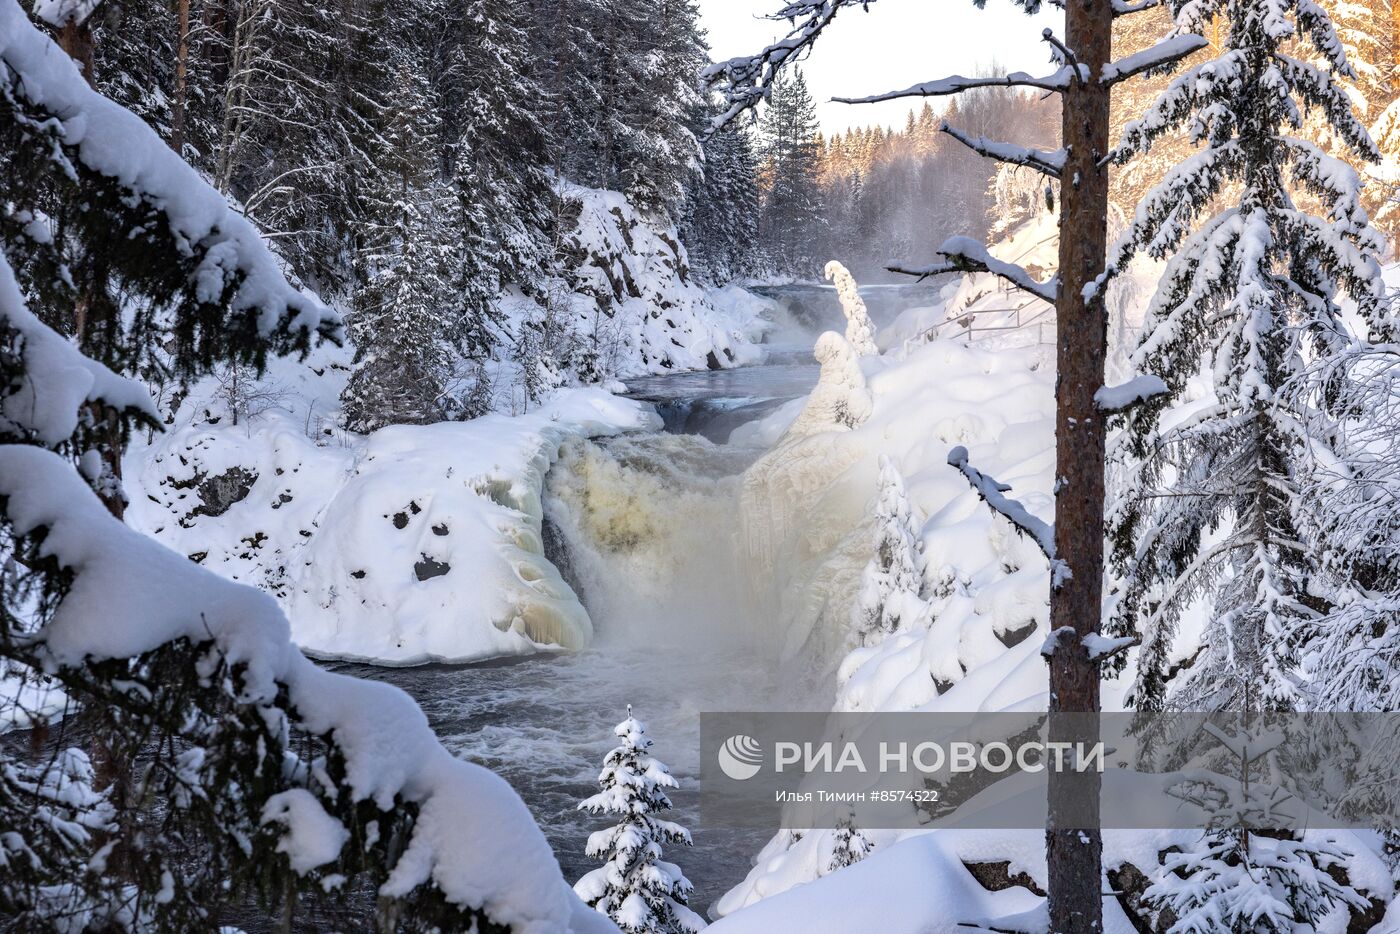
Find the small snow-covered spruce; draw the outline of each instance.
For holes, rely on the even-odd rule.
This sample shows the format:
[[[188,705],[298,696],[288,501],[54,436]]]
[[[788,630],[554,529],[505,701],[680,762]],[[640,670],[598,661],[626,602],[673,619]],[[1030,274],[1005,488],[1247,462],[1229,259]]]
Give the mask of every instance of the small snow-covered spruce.
[[[839,820],[836,828],[832,835],[832,852],[826,868],[828,873],[853,865],[868,856],[873,849],[873,845],[863,832],[855,825],[853,814]]]
[[[925,556],[902,478],[890,457],[880,455],[879,490],[874,512],[874,553],[862,573],[860,587],[852,608],[852,627],[862,646],[876,644],[889,634],[908,626],[927,612],[924,591]]]
[[[1229,777],[1203,770],[1171,792],[1208,814],[1207,830],[1195,845],[1183,851],[1168,851],[1143,899],[1147,908],[1176,918],[1169,934],[1290,934],[1302,930],[1311,931],[1334,910],[1366,909],[1370,902],[1345,881],[1344,869],[1351,854],[1320,832],[1285,832],[1272,828],[1279,805],[1289,796],[1273,779],[1280,774],[1273,760],[1279,736],[1257,727],[1230,732],[1208,723],[1205,729],[1219,739]]]
[[[661,859],[663,844],[692,845],[690,833],[678,824],[655,816],[673,807],[664,789],[677,787],[677,782],[664,764],[649,754],[651,742],[642,723],[632,717],[630,704],[627,718],[613,729],[622,744],[607,753],[598,781],[600,791],[577,805],[581,811],[618,816],[618,824],[590,835],[586,849],[588,855],[602,860],[605,865],[586,874],[573,886],[576,893],[592,907],[612,920],[627,934],[676,934],[697,931],[706,926],[704,920],[686,905],[693,887],[676,865]]]
[[[826,278],[834,283],[843,312],[847,320],[846,339],[860,355],[877,355],[879,352],[874,340],[874,328],[864,302],[860,296],[856,280],[841,262],[833,260],[827,263],[824,272]]]
[[[1336,463],[1342,454],[1284,390],[1310,360],[1328,360],[1351,341],[1341,317],[1337,293],[1344,293],[1374,330],[1386,328],[1378,264],[1383,245],[1361,207],[1357,172],[1302,137],[1304,112],[1311,109],[1357,160],[1375,160],[1377,153],[1338,79],[1355,76],[1324,7],[1302,0],[1263,4],[1236,0],[1172,3],[1179,33],[1201,33],[1211,21],[1226,26],[1220,54],[1185,70],[1140,118],[1128,124],[1115,157],[1121,162],[1185,133],[1202,147],[1173,168],[1141,201],[1134,220],[1109,257],[1109,276],[1117,274],[1140,252],[1167,262],[1132,361],[1138,372],[1159,374],[1169,390],[1128,409],[1116,458],[1123,481],[1108,512],[1113,565],[1126,584],[1109,630],[1142,636],[1133,701],[1141,709],[1239,709],[1247,694],[1254,710],[1299,706],[1300,629],[1338,598],[1336,582],[1319,573],[1320,524],[1306,517],[1315,478],[1304,467],[1308,456]],[[1172,664],[1180,613],[1203,596],[1214,602],[1197,658],[1179,670]],[[1161,418],[1203,369],[1215,400],[1184,418]],[[1322,208],[1316,216],[1294,202],[1299,191]]]

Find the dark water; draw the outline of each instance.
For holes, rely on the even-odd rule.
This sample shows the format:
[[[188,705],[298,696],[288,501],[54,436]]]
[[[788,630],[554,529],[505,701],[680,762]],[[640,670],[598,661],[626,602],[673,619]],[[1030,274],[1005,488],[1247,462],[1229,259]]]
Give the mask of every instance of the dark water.
[[[793,351],[777,355],[777,360],[764,366],[636,378],[626,380],[629,397],[654,403],[669,432],[701,435],[719,444],[724,444],[735,427],[764,416],[791,399],[806,395],[815,384],[819,370],[810,353]]]

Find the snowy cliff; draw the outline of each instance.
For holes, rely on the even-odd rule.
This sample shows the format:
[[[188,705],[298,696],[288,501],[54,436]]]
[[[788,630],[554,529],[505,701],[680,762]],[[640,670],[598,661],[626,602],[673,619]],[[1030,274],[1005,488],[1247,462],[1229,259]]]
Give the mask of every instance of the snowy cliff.
[[[513,290],[501,298],[505,329],[517,334],[547,321],[562,343],[539,401],[528,399],[521,384],[522,360],[508,358],[492,363],[495,413],[470,421],[386,428],[365,437],[343,429],[338,401],[353,360],[353,347],[321,347],[304,362],[275,360],[263,376],[244,369],[224,371],[161,405],[170,416],[167,432],[133,442],[124,469],[132,525],[225,577],[258,586],[277,598],[291,619],[296,642],[312,654],[393,664],[467,660],[586,645],[592,625],[578,597],[545,555],[541,497],[546,473],[568,440],[660,426],[650,407],[618,398],[590,381],[617,389],[615,378],[673,370],[725,367],[761,360],[765,304],[734,288],[709,294],[691,279],[675,231],[648,221],[618,193],[567,186],[563,193],[574,214],[565,239],[566,271],[533,298]]]

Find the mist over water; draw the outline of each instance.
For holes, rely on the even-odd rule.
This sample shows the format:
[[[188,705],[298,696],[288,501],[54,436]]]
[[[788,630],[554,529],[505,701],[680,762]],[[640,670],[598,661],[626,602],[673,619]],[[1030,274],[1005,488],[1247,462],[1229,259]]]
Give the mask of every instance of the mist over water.
[[[750,859],[772,834],[765,830],[709,829],[698,825],[699,717],[705,711],[769,709],[824,709],[831,704],[831,684],[778,666],[737,550],[739,475],[764,452],[759,448],[717,444],[697,434],[652,433],[572,443],[562,450],[545,489],[546,550],[586,605],[596,631],[587,651],[467,665],[393,669],[340,665],[360,676],[391,681],[415,695],[445,745],[456,754],[493,769],[520,793],[542,827],[571,882],[598,864],[583,853],[588,834],[609,824],[607,819],[577,812],[577,803],[594,791],[604,755],[616,744],[611,728],[625,717],[628,703],[648,728],[656,756],[669,765],[682,787],[672,794],[677,820],[692,831],[696,846],[667,850],[697,888],[691,903],[701,912],[747,873]],[[806,364],[684,375],[675,400],[699,405],[702,422],[734,402],[781,401],[804,394],[815,380],[816,367]]]

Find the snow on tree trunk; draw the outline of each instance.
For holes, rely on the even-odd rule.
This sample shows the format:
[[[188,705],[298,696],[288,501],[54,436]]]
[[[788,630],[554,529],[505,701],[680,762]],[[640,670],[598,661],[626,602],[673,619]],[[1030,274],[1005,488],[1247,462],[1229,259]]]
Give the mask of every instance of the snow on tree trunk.
[[[1111,56],[1112,4],[1106,0],[1065,5],[1065,43],[1089,78],[1070,81],[1063,94],[1062,144],[1067,154],[1063,168],[1057,292],[1055,553],[1071,575],[1051,590],[1050,631],[1070,626],[1079,638],[1063,641],[1050,658],[1050,740],[1094,743],[1096,729],[1084,729],[1089,718],[1073,717],[1073,727],[1053,713],[1096,713],[1100,708],[1100,668],[1083,647],[1081,637],[1099,632],[1102,605],[1105,438],[1104,419],[1093,398],[1105,379],[1107,321],[1101,298],[1088,290],[1104,269],[1107,239],[1109,86],[1098,80]],[[1050,773],[1047,848],[1050,926],[1054,931],[1093,931],[1102,929],[1102,837],[1097,827],[1059,827],[1056,814],[1090,800],[1096,816],[1101,777],[1096,773]]]
[[[878,355],[879,351],[874,340],[874,328],[865,305],[859,294],[858,286],[853,276],[840,262],[833,260],[827,263],[824,273],[827,280],[834,282],[843,312],[847,320],[846,339],[859,355]]]
[[[679,786],[665,765],[648,753],[652,744],[642,723],[632,717],[630,704],[627,718],[613,729],[622,744],[608,753],[598,780],[600,791],[579,804],[579,809],[595,814],[617,815],[618,824],[590,835],[586,849],[588,855],[602,860],[605,865],[582,876],[573,889],[591,907],[610,918],[627,934],[679,934],[706,928],[704,920],[686,905],[693,887],[675,864],[661,860],[663,844],[692,845],[690,832],[676,823],[655,816],[672,808],[665,789]]]

